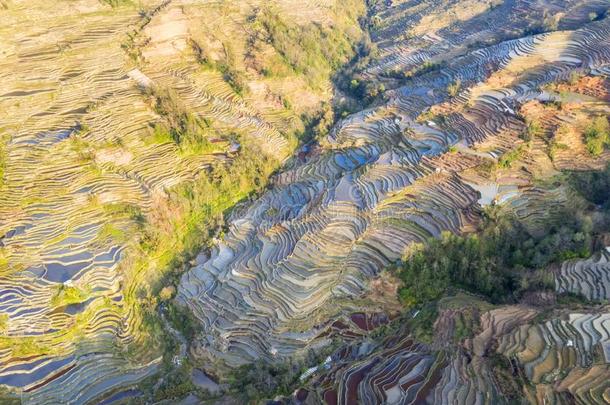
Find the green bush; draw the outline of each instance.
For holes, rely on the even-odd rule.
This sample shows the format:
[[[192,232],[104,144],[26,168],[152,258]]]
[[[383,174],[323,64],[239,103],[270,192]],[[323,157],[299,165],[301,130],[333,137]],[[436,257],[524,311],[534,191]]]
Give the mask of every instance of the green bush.
[[[571,85],[575,85],[578,83],[582,76],[579,72],[573,71],[569,74],[568,83]]]
[[[526,145],[520,145],[519,147],[506,153],[501,156],[498,162],[498,166],[501,168],[508,168],[512,167],[513,163],[517,161],[523,157],[525,153],[526,149]]]
[[[583,197],[588,201],[602,207],[607,210],[610,209],[610,164],[608,164],[604,170],[600,171],[572,172],[569,176],[569,181],[573,188]]]
[[[447,87],[447,91],[450,96],[453,97],[457,96],[461,88],[461,82],[459,79],[454,82],[448,85]]]
[[[432,72],[440,70],[444,65],[444,63],[436,63],[428,60],[409,71],[405,71],[394,69],[389,71],[384,74],[389,77],[401,80],[402,82],[406,82],[422,75]]]
[[[164,120],[153,127],[149,138],[151,142],[158,143],[164,143],[172,141],[185,153],[190,154],[212,153],[216,148],[210,143],[209,138],[219,136],[213,128],[210,120],[200,118],[188,110],[180,100],[178,96],[173,90],[157,87],[149,90],[148,94],[155,110]]]
[[[418,341],[431,344],[434,337],[434,323],[438,316],[438,309],[436,303],[428,303],[421,308],[415,317],[410,319],[408,322],[411,332]]]
[[[563,144],[556,141],[556,139],[552,139],[549,143],[548,148],[548,154],[552,162],[553,160],[554,162],[557,152],[560,150],[565,150],[569,149],[568,145]]]
[[[66,286],[62,284],[57,288],[56,294],[52,297],[51,302],[51,306],[61,306],[75,304],[83,302],[87,300],[90,296],[90,292],[82,290],[76,287],[70,286]]]
[[[233,369],[227,377],[231,394],[245,404],[261,404],[266,399],[270,399],[279,396],[289,396],[295,389],[301,385],[300,377],[307,368],[320,364],[328,356],[337,349],[337,341],[329,345],[315,350],[311,349],[305,354],[297,358],[277,359],[272,362],[261,360]]]
[[[608,14],[610,10],[609,8],[608,10],[596,12],[590,12],[588,15],[590,21],[598,21],[604,19]]]
[[[221,63],[218,67],[223,76],[223,79],[226,81],[236,94],[242,96],[246,93],[247,85],[246,80],[242,72],[236,69],[232,64],[226,63]]]
[[[214,60],[208,56],[208,53],[200,43],[191,38],[189,40],[189,44],[193,52],[198,63],[209,68],[215,68],[216,65]]]
[[[126,217],[135,221],[135,222],[142,223],[146,220],[142,212],[141,208],[136,205],[128,203],[107,203],[109,204],[104,204],[103,208],[106,213],[113,217]]]
[[[527,124],[527,129],[526,129],[528,137],[528,140],[531,140],[532,138],[542,136],[544,132],[544,130],[541,125],[539,121],[535,120],[530,120]]]
[[[190,310],[173,302],[169,302],[167,305],[168,320],[176,330],[180,331],[183,336],[190,342],[194,339],[197,332],[201,327],[198,321]]]
[[[593,119],[592,121],[585,130],[584,135],[586,146],[590,153],[595,156],[599,156],[604,150],[606,148],[610,146],[610,129],[607,117],[604,116],[600,116]]]
[[[354,78],[350,83],[350,93],[352,96],[363,100],[365,104],[371,103],[385,91],[385,85],[374,80],[364,80],[360,81]]]
[[[166,400],[170,400],[177,404],[177,400],[181,399],[193,392],[197,390],[191,379],[191,372],[192,368],[188,363],[184,363],[181,367],[175,370],[169,370],[164,373],[164,378],[160,380],[161,384],[157,388],[154,393],[154,398],[155,402]]]

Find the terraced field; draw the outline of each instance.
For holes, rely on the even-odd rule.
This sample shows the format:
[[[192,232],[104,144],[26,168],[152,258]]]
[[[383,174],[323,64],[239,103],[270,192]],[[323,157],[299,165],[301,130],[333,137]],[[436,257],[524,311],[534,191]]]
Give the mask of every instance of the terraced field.
[[[289,168],[275,178],[272,189],[232,218],[230,231],[223,242],[213,249],[210,259],[184,274],[177,300],[188,305],[203,325],[206,349],[233,365],[252,359],[290,355],[325,331],[326,324],[319,321],[321,316],[330,319],[342,310],[338,303],[349,299],[348,311],[354,300],[366,290],[367,281],[390,263],[399,258],[406,247],[443,231],[459,232],[475,221],[480,206],[478,193],[457,173],[475,165],[478,157],[496,157],[508,152],[521,142],[517,136],[524,127],[513,109],[530,100],[545,100],[552,96],[539,88],[566,76],[573,70],[602,75],[608,68],[608,22],[604,20],[573,30],[525,37],[470,51],[448,63],[443,69],[411,78],[408,85],[386,91],[384,104],[352,115],[341,121],[303,163]],[[543,192],[525,183],[531,179],[503,179],[519,188],[517,193],[502,200],[507,204],[515,204],[516,211]],[[468,156],[456,167],[445,155],[451,145],[459,145],[458,154]],[[368,75],[396,66],[382,57],[380,63],[367,68]],[[399,69],[409,71],[431,56],[422,57],[416,60],[404,59]],[[460,92],[450,99],[446,87],[453,83],[463,83]],[[509,83],[496,83],[493,76],[515,75]],[[429,110],[433,118],[419,122],[420,113]],[[380,30],[379,44],[385,46],[383,35],[388,30]],[[395,23],[394,16],[386,22],[392,27]],[[516,6],[510,12],[525,12]],[[537,215],[529,209],[523,215]]]
[[[561,98],[546,86],[566,80],[574,72],[608,79],[608,20],[588,23],[588,13],[605,6],[597,2],[555,4],[557,13],[572,16],[560,20],[561,31],[518,37],[519,30],[529,30],[533,21],[525,17],[544,13],[536,4],[506,2],[491,11],[466,22],[456,21],[423,38],[396,35],[422,16],[407,5],[379,6],[376,16],[380,27],[372,35],[382,55],[361,73],[363,78],[384,82],[388,89],[379,105],[344,118],[305,159],[274,178],[272,189],[231,218],[231,228],[224,241],[212,249],[210,258],[183,275],[177,301],[188,305],[204,327],[194,355],[223,360],[232,366],[259,359],[271,360],[294,355],[326,336],[335,317],[366,308],[359,300],[367,291],[369,280],[400,256],[408,246],[445,231],[458,232],[470,230],[485,199],[507,206],[534,229],[550,219],[549,205],[569,200],[567,189],[535,186],[533,174],[551,176],[568,163],[550,158],[545,144],[531,143],[518,171],[509,164],[491,180],[479,177],[472,169],[487,159],[499,160],[526,147],[519,135],[526,129],[522,116],[529,114],[528,103],[547,103]],[[400,358],[378,352],[327,377],[337,384],[329,391],[316,391],[329,403],[416,402],[418,388],[410,388],[409,376],[418,376],[415,365],[390,378],[388,368],[398,373]],[[438,385],[438,392],[427,391],[418,398],[445,403],[454,401],[498,403],[501,397],[489,365],[483,360],[466,365],[459,355],[444,361],[444,371],[430,371],[431,359],[421,373]],[[578,108],[559,112],[558,121],[576,125],[580,109],[589,108],[608,115],[608,102],[603,98],[578,99]],[[482,45],[477,27],[484,23],[494,30]],[[403,86],[394,78],[395,72],[414,72]],[[425,61],[437,64],[430,72],[416,72]],[[374,381],[394,380],[382,389]],[[536,381],[525,363],[526,378]],[[593,165],[608,159],[605,155],[591,161]],[[563,278],[569,277],[565,264],[561,273]],[[476,380],[464,376],[458,380],[456,375],[476,375]],[[511,34],[517,39],[499,40]],[[572,155],[572,164],[582,163]]]
[[[420,0],[416,1],[197,1],[179,0],[124,2],[90,0],[42,2],[0,2],[0,107],[0,384],[24,403],[38,404],[181,400],[188,394],[146,398],[144,391],[158,392],[185,363],[222,378],[251,364],[283,364],[338,345],[325,362],[303,375],[291,400],[297,403],[501,403],[519,400],[535,403],[602,403],[610,401],[610,332],[608,253],[600,240],[590,242],[599,252],[571,252],[554,267],[540,269],[554,286],[511,305],[485,304],[476,296],[440,308],[429,340],[418,335],[420,308],[396,309],[397,282],[384,272],[415,246],[448,233],[459,235],[476,231],[490,205],[511,213],[532,234],[540,233],[567,206],[596,212],[602,209],[579,198],[564,178],[570,172],[601,170],[610,159],[606,143],[594,150],[600,132],[589,123],[610,116],[610,21],[607,1]],[[189,340],[167,322],[164,312],[175,304],[189,321]],[[569,293],[587,298],[586,304],[559,304],[553,309],[539,302]],[[240,401],[221,380],[219,391],[230,401]]]
[[[296,145],[295,134],[302,129],[301,114],[315,113],[330,96],[328,78],[315,90],[299,74],[287,73],[288,87],[272,76],[268,79],[244,65],[247,20],[263,3],[154,1],[117,3],[115,9],[105,2],[83,1],[1,3],[0,123],[3,174],[0,191],[0,293],[2,305],[2,336],[0,346],[0,383],[17,390],[25,403],[87,403],[121,386],[129,386],[157,372],[160,361],[159,346],[143,323],[143,303],[174,253],[182,249],[176,238],[143,254],[143,231],[160,228],[170,235],[180,235],[189,224],[184,211],[174,205],[176,189],[200,180],[213,170],[240,160],[239,150],[253,144],[274,167],[289,157]],[[288,22],[304,12],[323,26],[333,19],[334,2],[285,2],[276,5]],[[197,121],[205,137],[196,145],[175,142],[170,135],[175,117]],[[220,211],[253,191],[244,183],[239,192],[217,205]],[[221,71],[229,69],[244,82],[239,90]],[[307,101],[294,100],[294,93],[307,94]],[[277,51],[266,49],[269,58]]]
[[[556,289],[561,292],[568,292],[581,294],[592,300],[608,300],[610,296],[608,280],[610,269],[608,262],[608,251],[603,251],[597,255],[586,260],[575,260],[564,262],[556,277]]]

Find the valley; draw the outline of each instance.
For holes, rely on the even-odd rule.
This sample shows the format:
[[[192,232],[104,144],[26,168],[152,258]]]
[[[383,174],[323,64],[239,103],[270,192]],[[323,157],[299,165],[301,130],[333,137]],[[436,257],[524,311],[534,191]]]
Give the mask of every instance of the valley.
[[[610,24],[607,1],[358,0],[196,1],[38,1],[0,0],[0,142],[0,386],[0,402],[29,404],[214,403],[356,404],[395,403],[605,403],[610,401],[610,232]]]

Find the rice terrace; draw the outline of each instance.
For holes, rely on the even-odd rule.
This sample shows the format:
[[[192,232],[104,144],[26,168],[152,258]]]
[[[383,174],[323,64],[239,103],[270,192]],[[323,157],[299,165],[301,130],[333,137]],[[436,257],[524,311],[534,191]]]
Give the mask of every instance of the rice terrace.
[[[610,0],[0,0],[0,404],[48,405],[205,404],[343,405],[362,404],[610,404]]]

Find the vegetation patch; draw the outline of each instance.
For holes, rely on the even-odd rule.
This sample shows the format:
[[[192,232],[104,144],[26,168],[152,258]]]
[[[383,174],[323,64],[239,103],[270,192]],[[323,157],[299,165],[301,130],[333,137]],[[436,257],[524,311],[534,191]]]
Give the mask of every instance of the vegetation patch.
[[[497,207],[491,207],[485,213],[483,222],[476,234],[461,236],[445,233],[439,239],[431,238],[425,246],[419,245],[413,248],[397,271],[397,275],[402,281],[403,287],[399,289],[400,298],[407,307],[417,306],[439,299],[451,288],[457,287],[484,296],[494,302],[512,302],[519,298],[522,293],[528,290],[550,288],[544,278],[538,277],[533,272],[550,264],[571,257],[585,257],[589,255],[593,237],[593,231],[588,219],[566,210],[561,224],[550,224],[542,236],[533,235],[513,216]],[[533,277],[525,278],[526,274]]]
[[[188,308],[179,305],[173,302],[168,302],[167,309],[168,320],[176,330],[180,331],[183,336],[190,342],[194,339],[198,329],[198,321],[193,314]]]
[[[539,121],[534,119],[526,119],[526,128],[524,132],[519,137],[528,143],[530,141],[536,137],[540,137],[544,134],[544,130],[541,125]]]
[[[438,71],[445,65],[442,63],[438,63],[427,60],[421,64],[409,70],[402,70],[394,69],[389,71],[385,73],[385,76],[397,79],[401,81],[401,83],[407,83],[411,80],[418,77],[431,72]]]
[[[438,309],[437,302],[428,302],[427,304],[422,306],[417,312],[414,312],[410,319],[407,321],[410,331],[417,340],[426,343],[431,344],[434,338],[434,323],[438,316]]]
[[[0,335],[1,335],[5,334],[8,329],[9,325],[10,318],[9,317],[7,314],[0,314]]]
[[[509,402],[510,403],[520,403],[523,396],[523,389],[525,382],[523,381],[522,372],[519,367],[504,356],[496,352],[492,352],[489,357],[490,367],[498,384],[498,387]]]
[[[299,378],[306,369],[319,365],[336,349],[336,345],[332,344],[320,350],[309,350],[304,356],[277,361],[270,363],[261,360],[254,363],[242,366],[231,371],[227,379],[231,394],[242,403],[261,403],[261,401],[279,396],[290,396],[302,382]]]
[[[238,70],[231,64],[227,63],[222,64],[218,65],[218,69],[222,74],[224,79],[234,91],[237,94],[241,96],[243,95],[247,88],[245,79],[242,73]]]
[[[277,395],[289,395],[294,388],[298,385],[299,377],[304,370],[303,364],[297,361],[288,360],[284,362],[268,363],[261,361],[235,369],[231,374],[228,380],[231,389],[239,399],[245,403],[256,403],[264,399],[271,398]]]
[[[130,283],[126,288],[125,301],[137,310],[143,322],[142,337],[150,345],[155,345],[168,355],[176,344],[163,328],[157,312],[161,291],[171,288],[178,284],[182,272],[198,252],[210,245],[213,238],[224,224],[223,219],[227,211],[240,201],[264,188],[270,175],[278,166],[278,162],[268,157],[256,145],[240,140],[246,145],[229,166],[217,163],[210,172],[203,172],[195,182],[181,184],[169,191],[168,200],[156,212],[157,218],[153,221],[145,219],[142,223],[143,228],[137,249],[133,252],[130,259],[133,264],[128,270]],[[198,322],[183,309],[174,305],[168,305],[168,319],[186,337],[192,338],[196,332]],[[122,210],[118,212],[124,215]]]
[[[362,2],[355,0],[337,3],[335,28],[316,24],[299,25],[286,19],[272,6],[263,6],[255,15],[252,25],[256,33],[256,37],[271,44],[281,57],[281,61],[272,58],[265,61],[262,70],[265,76],[277,76],[281,77],[285,74],[287,66],[296,73],[304,76],[310,85],[314,88],[320,89],[327,81],[333,71],[338,69],[350,59],[354,53],[353,45],[355,38],[349,35],[344,27],[354,24],[362,7]]]
[[[579,193],[584,199],[606,211],[610,210],[610,164],[607,164],[606,169],[599,171],[589,171],[571,172],[568,176],[568,180],[573,189]]]
[[[99,240],[103,240],[109,238],[117,242],[122,243],[127,241],[127,234],[124,229],[122,229],[118,226],[114,224],[110,223],[105,223],[102,227],[98,233],[97,237]]]
[[[499,158],[498,163],[498,167],[505,169],[511,168],[514,163],[523,158],[528,149],[527,145],[519,145],[518,147],[504,154]]]
[[[154,143],[164,143],[169,141],[170,139],[184,151],[192,153],[209,153],[215,150],[209,139],[218,134],[213,130],[211,120],[200,118],[188,110],[179,98],[175,91],[169,89],[157,87],[152,87],[147,92],[155,111],[164,118],[164,122],[156,124],[152,129],[151,136]]]
[[[146,219],[140,207],[136,205],[128,203],[119,202],[117,203],[112,203],[104,204],[103,208],[106,213],[113,218],[127,218],[131,220],[140,225],[144,223]]]
[[[26,358],[30,356],[46,354],[53,352],[48,345],[38,342],[35,338],[29,337],[21,337],[17,339],[0,338],[0,346],[10,348],[12,357],[15,358]]]
[[[595,117],[584,131],[584,138],[587,149],[593,156],[599,156],[606,148],[610,147],[610,128],[607,117],[603,116]]]
[[[133,4],[132,0],[100,0],[101,3],[106,4],[112,7],[113,8],[115,8],[126,5],[131,5]]]
[[[196,391],[196,388],[191,379],[192,366],[187,362],[186,362],[176,369],[165,370],[164,374],[165,376],[160,385],[156,389],[153,397],[155,401],[172,400],[176,401],[184,397],[190,393]]]
[[[81,303],[87,300],[90,296],[90,292],[81,289],[74,286],[70,286],[63,284],[58,286],[56,294],[52,297],[51,301],[51,305],[55,307],[64,306],[68,305]]]
[[[459,79],[454,82],[450,83],[447,87],[447,91],[450,96],[453,97],[457,96],[458,95],[461,88],[461,82]]]
[[[0,136],[0,189],[4,183],[4,177],[8,156],[8,152],[7,148],[8,138],[7,136]]]

